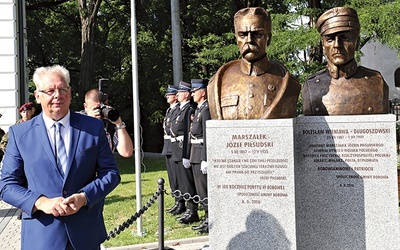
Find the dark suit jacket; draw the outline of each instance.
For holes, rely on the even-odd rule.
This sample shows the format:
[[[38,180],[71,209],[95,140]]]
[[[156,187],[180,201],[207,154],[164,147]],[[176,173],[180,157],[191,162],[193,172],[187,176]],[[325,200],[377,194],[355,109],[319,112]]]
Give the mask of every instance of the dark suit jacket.
[[[9,140],[1,171],[0,187],[1,197],[4,201],[23,210],[21,241],[21,249],[64,249],[68,239],[76,250],[96,249],[106,238],[106,232],[102,215],[105,197],[117,186],[120,181],[119,171],[116,162],[107,142],[102,122],[94,118],[75,113],[71,111],[70,122],[71,129],[67,171],[66,176],[62,177],[57,168],[54,155],[48,137],[42,114],[29,121],[12,126],[9,130]],[[88,197],[88,204],[80,209],[76,214],[64,217],[55,217],[39,211],[32,213],[35,202],[42,195],[50,198],[57,197],[66,197],[83,190]]]

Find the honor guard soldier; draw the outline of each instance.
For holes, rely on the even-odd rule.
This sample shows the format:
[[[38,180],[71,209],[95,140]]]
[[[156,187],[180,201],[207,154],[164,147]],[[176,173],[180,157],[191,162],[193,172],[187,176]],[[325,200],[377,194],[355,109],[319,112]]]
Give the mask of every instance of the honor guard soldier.
[[[180,103],[180,107],[171,125],[171,136],[172,152],[171,159],[174,163],[174,168],[176,168],[178,181],[178,185],[182,195],[193,197],[196,195],[196,192],[193,175],[190,162],[190,139],[189,137],[190,125],[195,109],[190,101],[191,95],[191,87],[189,83],[181,81],[178,88],[177,98]],[[186,209],[185,213],[180,217],[179,221],[184,224],[187,224],[199,221],[198,210],[198,205],[190,198],[187,203],[187,210],[185,204],[179,203],[176,211],[172,214],[180,214],[183,209]]]
[[[206,121],[211,119],[208,105],[206,88],[207,86],[202,79],[192,79],[191,83],[192,89],[191,91],[194,102],[197,103],[197,107],[195,111],[190,131],[191,143],[190,161],[191,165],[197,194],[203,202],[199,204],[203,206],[205,213],[204,218],[200,225],[191,227],[194,230],[199,230],[199,234],[208,233],[208,204],[207,173],[207,167],[206,136]]]
[[[323,48],[327,61],[327,68],[308,78],[303,87],[302,94],[304,115],[313,116],[336,115],[386,114],[389,110],[388,87],[381,74],[377,71],[360,66],[358,66],[354,58],[354,54],[359,45],[360,25],[356,10],[346,7],[338,7],[329,10],[322,14],[317,21],[317,28],[321,35]]]
[[[169,107],[166,112],[163,123],[164,137],[164,142],[162,151],[162,155],[164,155],[166,160],[166,164],[167,170],[171,191],[173,193],[180,188],[178,186],[176,169],[171,159],[172,153],[171,137],[171,133],[170,128],[171,128],[171,124],[174,118],[179,110],[179,103],[177,99],[177,88],[174,86],[169,86],[165,95]],[[170,213],[174,213],[178,209],[179,205],[179,198],[175,198],[175,204],[171,208],[166,211]],[[184,201],[181,197],[181,202],[185,203]]]

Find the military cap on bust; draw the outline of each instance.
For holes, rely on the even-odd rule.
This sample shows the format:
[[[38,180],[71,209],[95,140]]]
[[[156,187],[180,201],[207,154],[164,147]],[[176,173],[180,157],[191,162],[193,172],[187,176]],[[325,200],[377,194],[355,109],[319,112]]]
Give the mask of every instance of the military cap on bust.
[[[193,92],[200,89],[204,89],[207,88],[207,83],[202,79],[192,79],[191,82],[191,91]]]
[[[175,86],[171,85],[169,85],[167,90],[166,95],[173,95],[177,94],[178,90]]]
[[[183,81],[182,80],[179,84],[178,91],[179,92],[191,91],[191,86],[190,84]]]
[[[34,106],[35,105],[31,102],[29,102],[24,104],[19,108],[19,112],[25,111],[28,110],[32,110],[32,109]]]
[[[335,7],[325,12],[318,18],[316,26],[321,35],[327,35],[332,34],[338,32],[352,30],[356,30],[359,32],[360,28],[360,24],[356,10],[348,7]]]

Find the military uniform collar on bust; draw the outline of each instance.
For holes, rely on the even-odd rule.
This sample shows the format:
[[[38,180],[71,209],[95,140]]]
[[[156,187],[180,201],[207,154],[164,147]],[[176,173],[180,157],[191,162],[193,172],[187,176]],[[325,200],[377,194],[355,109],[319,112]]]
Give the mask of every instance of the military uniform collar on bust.
[[[355,60],[353,58],[353,60],[346,64],[347,65],[339,66],[339,67],[328,61],[328,66],[327,66],[329,74],[334,78],[337,79],[340,77],[343,77],[347,79],[354,75],[356,73],[357,69],[357,64]]]
[[[268,60],[267,56],[266,56],[261,59],[253,63],[248,61],[243,58],[242,58],[240,66],[240,69],[243,74],[257,76],[261,75],[265,73],[270,69],[271,65],[270,61]]]

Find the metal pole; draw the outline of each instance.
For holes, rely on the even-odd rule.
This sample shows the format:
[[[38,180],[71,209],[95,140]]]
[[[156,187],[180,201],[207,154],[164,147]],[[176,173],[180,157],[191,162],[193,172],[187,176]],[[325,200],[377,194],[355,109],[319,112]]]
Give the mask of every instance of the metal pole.
[[[158,215],[159,219],[158,224],[158,231],[159,237],[158,242],[159,250],[164,250],[164,184],[165,182],[163,178],[159,178],[158,181],[160,194],[158,200]]]
[[[179,0],[171,0],[171,18],[172,40],[172,45],[173,67],[173,85],[174,85],[178,86],[180,81],[183,80],[182,65],[181,39],[180,18]]]
[[[19,86],[19,104],[17,101],[17,105],[23,104],[29,100],[28,92],[27,75],[26,71],[27,67],[26,63],[27,53],[26,39],[27,33],[26,35],[25,6],[25,0],[17,0],[17,30],[18,52],[18,61],[17,68],[18,74],[19,80],[18,78],[19,83],[18,88]]]
[[[136,193],[136,210],[138,213],[142,206],[141,176],[141,162],[140,129],[139,105],[138,88],[138,78],[137,55],[136,32],[136,23],[135,4],[135,0],[131,0],[131,38],[132,60],[132,74],[133,106],[134,137],[134,153],[135,159]],[[137,220],[137,235],[142,236],[142,219],[140,216]]]

